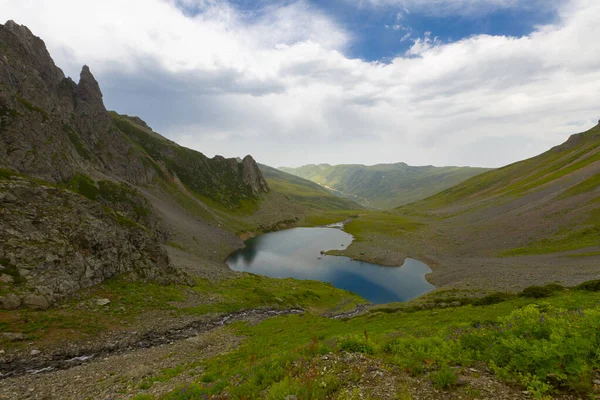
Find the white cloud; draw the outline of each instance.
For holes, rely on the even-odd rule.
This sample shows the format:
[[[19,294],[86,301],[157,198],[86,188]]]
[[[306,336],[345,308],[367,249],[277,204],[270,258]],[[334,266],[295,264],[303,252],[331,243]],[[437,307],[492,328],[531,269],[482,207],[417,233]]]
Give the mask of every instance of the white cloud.
[[[431,15],[459,15],[474,16],[483,15],[500,10],[536,10],[553,8],[565,2],[565,0],[347,0],[348,3],[356,5],[360,7],[392,7],[401,9],[406,13],[414,11]]]
[[[138,114],[165,135],[208,154],[235,156],[251,153],[260,161],[277,166],[320,162],[341,163],[405,162],[415,164],[496,166],[533,155],[565,140],[567,135],[585,129],[597,120],[600,83],[600,3],[590,0],[573,0],[562,6],[556,24],[536,28],[532,34],[521,38],[480,35],[445,44],[428,35],[416,41],[407,54],[400,55],[387,64],[351,59],[344,55],[346,47],[352,43],[353,35],[303,1],[263,7],[251,16],[216,0],[105,0],[101,2],[82,0],[0,0],[0,19],[12,19],[26,25],[45,40],[57,63],[72,75],[78,74],[81,64],[88,63],[102,85],[108,105],[123,113]],[[186,13],[176,7],[185,3]]]

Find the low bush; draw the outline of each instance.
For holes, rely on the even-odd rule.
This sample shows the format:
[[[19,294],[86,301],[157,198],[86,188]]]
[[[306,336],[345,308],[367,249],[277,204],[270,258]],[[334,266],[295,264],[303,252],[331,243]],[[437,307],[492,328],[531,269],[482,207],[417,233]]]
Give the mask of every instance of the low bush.
[[[438,388],[443,390],[448,389],[456,385],[457,381],[457,376],[453,370],[446,365],[439,370],[435,372],[431,373],[429,377],[434,386]]]
[[[501,292],[495,292],[478,299],[474,300],[472,304],[476,306],[483,306],[497,304],[503,302],[512,298],[513,297],[509,294]]]
[[[352,353],[361,353],[373,355],[375,352],[374,346],[370,342],[367,337],[352,336],[348,336],[341,339],[338,344],[341,350],[346,351]]]
[[[531,286],[524,289],[520,294],[520,296],[530,298],[542,298],[549,297],[553,294],[560,291],[564,290],[563,286],[556,284],[550,284],[545,286]]]
[[[600,291],[600,280],[591,280],[593,281],[588,281],[581,284],[575,287],[576,290],[582,290],[596,292]]]

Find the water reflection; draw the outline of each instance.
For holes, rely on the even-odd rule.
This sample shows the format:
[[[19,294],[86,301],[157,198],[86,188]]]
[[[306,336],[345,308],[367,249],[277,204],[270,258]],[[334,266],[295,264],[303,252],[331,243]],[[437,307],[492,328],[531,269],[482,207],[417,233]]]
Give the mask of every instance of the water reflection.
[[[245,248],[232,254],[226,263],[233,269],[278,278],[310,279],[328,282],[337,287],[355,292],[374,303],[383,303],[409,300],[435,288],[425,280],[424,275],[432,270],[419,260],[407,259],[403,267],[385,267],[364,262],[354,261],[346,257],[339,257],[320,255],[321,251],[346,248],[352,241],[352,236],[338,229],[328,228],[297,228],[266,234],[248,240]]]

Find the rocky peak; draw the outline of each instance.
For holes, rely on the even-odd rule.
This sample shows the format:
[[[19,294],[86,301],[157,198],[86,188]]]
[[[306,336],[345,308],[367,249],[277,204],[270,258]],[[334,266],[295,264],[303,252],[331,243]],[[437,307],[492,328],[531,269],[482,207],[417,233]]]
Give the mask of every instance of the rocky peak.
[[[33,34],[26,26],[18,24],[10,19],[5,25],[0,25],[0,41],[4,43],[6,47],[0,50],[0,57],[7,67],[18,58],[24,58],[24,66],[31,65],[37,70],[39,76],[47,85],[56,86],[65,78],[64,73],[56,66],[49,53],[43,40]],[[13,87],[16,83],[13,79],[9,79],[7,83]],[[14,91],[20,88],[12,87]]]
[[[268,191],[268,187],[253,159],[248,157],[239,163],[234,159],[216,158],[212,161],[200,153],[177,145],[156,133],[142,120],[136,117],[112,115],[105,108],[101,88],[88,66],[83,66],[78,83],[66,77],[54,63],[42,40],[32,34],[28,28],[10,21],[5,25],[0,25],[0,78],[0,87],[0,166],[52,182],[65,182],[79,174],[125,181],[135,185],[152,183],[157,173],[175,176],[197,193],[234,209],[244,199],[256,200]],[[132,140],[145,149],[143,153],[133,146]]]
[[[80,74],[80,80],[75,90],[75,95],[78,100],[89,103],[96,103],[104,109],[104,104],[102,100],[103,96],[101,92],[100,87],[97,81],[92,74],[88,66],[84,65]]]
[[[255,161],[251,155],[246,155],[240,164],[243,166],[242,176],[244,181],[250,188],[255,197],[259,197],[269,191],[269,188],[266,182]]]
[[[103,103],[103,96],[98,83],[92,74],[88,66],[84,65],[80,74],[80,79],[73,92],[75,110],[80,116],[78,123],[79,127],[90,133],[104,133],[109,130],[110,124],[110,116]]]

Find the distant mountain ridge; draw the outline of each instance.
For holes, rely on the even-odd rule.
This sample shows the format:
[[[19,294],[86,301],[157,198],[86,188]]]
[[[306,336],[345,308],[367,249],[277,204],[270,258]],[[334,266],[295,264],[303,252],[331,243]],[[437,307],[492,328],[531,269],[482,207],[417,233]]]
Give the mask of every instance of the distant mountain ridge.
[[[342,210],[359,209],[364,208],[352,200],[336,196],[318,184],[311,181],[266,165],[258,164],[271,189],[282,194],[298,203],[320,210]]]
[[[348,198],[366,207],[384,209],[389,209],[423,199],[457,184],[474,176],[490,170],[485,168],[457,167],[410,166],[405,163],[401,162],[393,164],[381,164],[370,166],[357,164],[335,165],[324,164],[314,165],[307,165],[296,168],[281,167],[280,170],[312,181],[321,185],[335,195]]]

